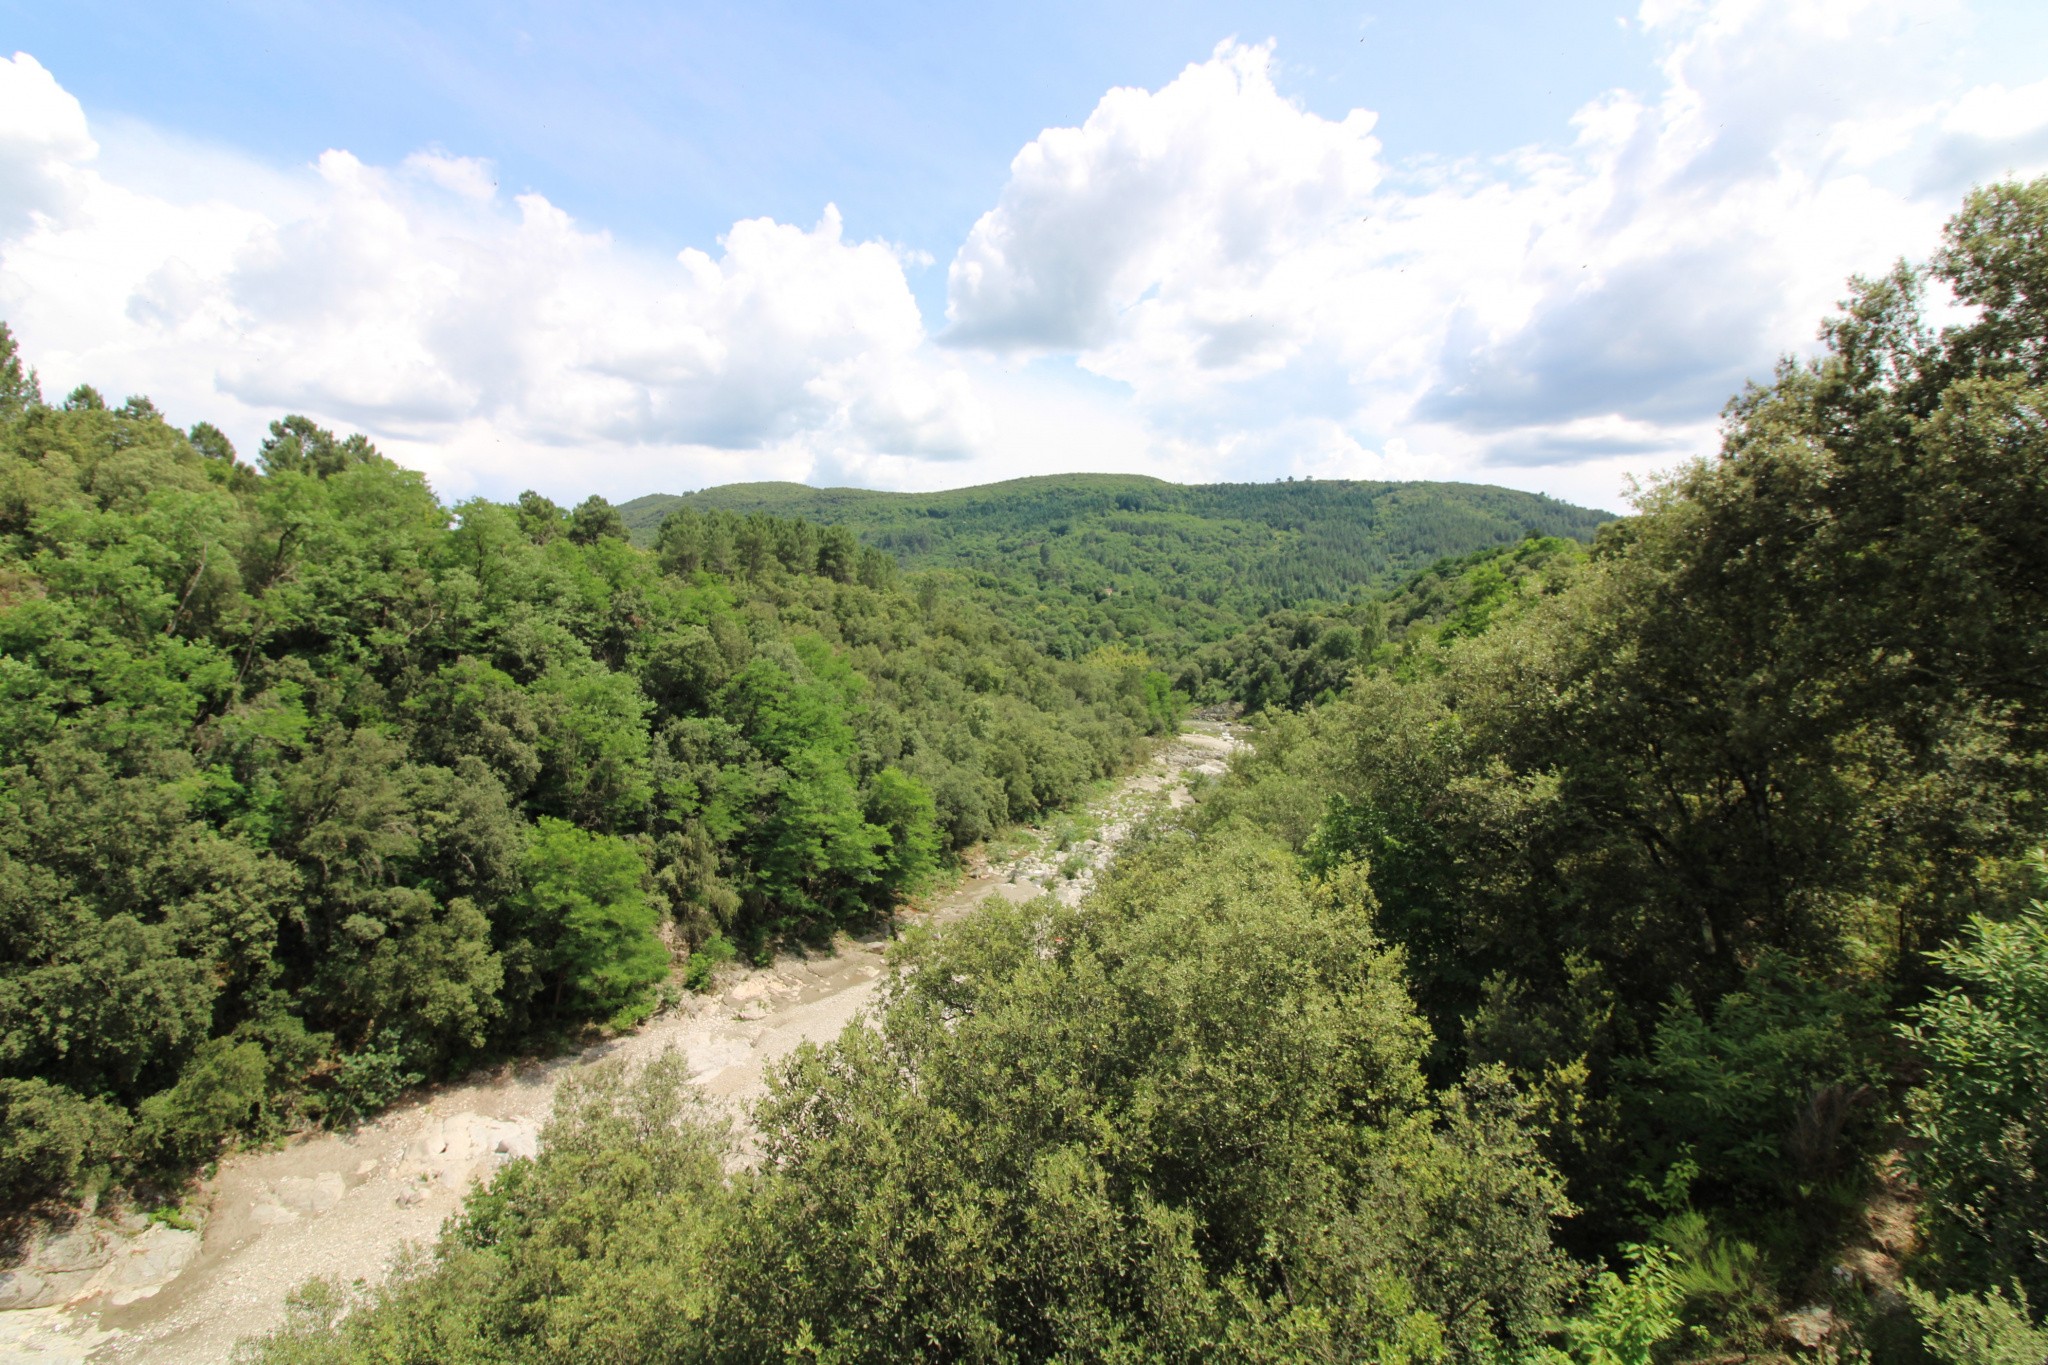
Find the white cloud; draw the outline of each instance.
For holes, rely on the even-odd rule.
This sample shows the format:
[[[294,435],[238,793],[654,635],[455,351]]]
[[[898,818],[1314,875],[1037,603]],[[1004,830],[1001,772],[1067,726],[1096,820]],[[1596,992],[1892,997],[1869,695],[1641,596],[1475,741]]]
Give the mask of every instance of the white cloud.
[[[401,163],[403,169],[465,199],[487,202],[495,198],[498,186],[494,170],[488,161],[478,158],[453,156],[437,152],[422,151],[411,154]]]
[[[19,226],[0,241],[0,305],[49,379],[89,379],[113,392],[144,391],[185,420],[212,418],[246,441],[286,409],[367,433],[439,474],[445,491],[515,490],[521,480],[631,492],[734,476],[806,477],[820,461],[955,459],[984,436],[986,419],[957,358],[931,350],[897,251],[882,243],[849,241],[832,206],[810,230],[762,219],[737,222],[712,253],[692,248],[662,260],[583,227],[537,193],[502,200],[487,162],[423,151],[388,170],[330,150],[281,197],[272,174],[211,155],[193,163],[211,181],[183,202],[116,183],[94,167],[98,152],[78,106],[31,57],[0,67],[0,203]]]
[[[1372,114],[1359,110],[1336,124],[1306,113],[1277,94],[1270,76],[1271,49],[1225,42],[1208,62],[1191,66],[1157,94],[1124,88],[1108,92],[1082,128],[1051,128],[1017,154],[999,204],[979,220],[948,271],[952,340],[1004,349],[1093,349],[1129,337],[1153,338],[1179,366],[1230,374],[1262,373],[1285,363],[1299,343],[1288,308],[1261,313],[1264,302],[1299,290],[1319,250],[1342,240],[1381,173]]]
[[[84,378],[114,395],[145,391],[184,422],[207,417],[249,442],[282,410],[365,432],[455,496],[474,490],[633,493],[745,478],[794,478],[928,488],[1059,469],[1127,469],[1183,478],[1480,478],[1616,507],[1624,480],[1712,446],[1720,403],[1785,350],[1806,346],[1848,276],[1931,251],[1939,225],[1974,179],[2048,170],[2048,81],[2008,89],[1957,74],[1969,14],[1958,0],[1647,0],[1632,23],[1660,53],[1642,88],[1593,93],[1565,130],[1495,159],[1388,161],[1366,110],[1325,118],[1284,93],[1271,46],[1226,42],[1159,90],[1112,89],[1079,127],[1048,129],[1017,154],[1007,184],[950,261],[946,329],[931,338],[905,279],[923,253],[851,236],[830,205],[810,228],[761,219],[737,222],[713,248],[662,255],[621,243],[534,193],[512,194],[488,162],[430,148],[383,167],[336,150],[292,173],[85,110],[30,56],[0,64],[0,306],[54,393]]]
[[[950,274],[951,341],[1004,353],[1071,348],[1087,370],[1125,383],[1162,445],[1204,449],[1243,470],[1374,473],[1423,467],[1616,501],[1625,464],[1643,472],[1711,446],[1717,409],[1748,378],[1766,378],[1775,355],[1806,345],[1851,273],[1881,270],[1899,255],[1924,256],[1970,177],[2048,169],[2048,86],[1968,88],[1950,70],[1962,8],[1942,0],[1648,0],[1636,22],[1661,43],[1659,90],[1605,92],[1579,110],[1569,145],[1534,145],[1492,160],[1384,164],[1366,111],[1331,120],[1306,110],[1275,88],[1270,48],[1227,43],[1158,92],[1111,91],[1081,127],[1049,130],[1017,156],[1008,185],[959,251]]]
[[[65,173],[70,164],[90,159],[97,151],[82,108],[33,57],[18,53],[11,61],[0,62],[0,233],[11,234],[31,223],[36,216],[61,212],[75,203],[77,187]]]

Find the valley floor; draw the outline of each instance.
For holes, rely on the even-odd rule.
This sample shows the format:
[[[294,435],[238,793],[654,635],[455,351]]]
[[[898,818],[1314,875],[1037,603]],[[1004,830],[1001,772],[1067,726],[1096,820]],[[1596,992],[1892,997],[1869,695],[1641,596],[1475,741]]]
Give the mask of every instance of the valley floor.
[[[475,1180],[486,1179],[505,1161],[531,1153],[563,1075],[614,1056],[644,1060],[671,1048],[684,1053],[707,1100],[739,1118],[764,1088],[765,1068],[805,1041],[824,1042],[837,1035],[871,999],[885,970],[886,936],[840,937],[829,954],[783,955],[768,967],[728,974],[715,994],[691,999],[631,1033],[569,1057],[524,1065],[420,1092],[354,1132],[311,1134],[280,1149],[230,1157],[193,1202],[207,1210],[202,1232],[173,1235],[163,1229],[81,1228],[58,1254],[78,1287],[64,1304],[0,1312],[0,1364],[212,1365],[226,1360],[238,1339],[276,1326],[292,1290],[310,1278],[376,1279],[408,1244],[428,1244]],[[994,894],[1018,902],[1050,892],[1071,903],[1080,899],[1125,836],[1150,809],[1186,804],[1191,776],[1220,773],[1238,741],[1226,724],[1197,721],[1085,811],[1008,843],[991,856],[975,851],[961,880],[904,919],[932,923],[958,918]],[[143,1236],[153,1239],[148,1258],[136,1249]]]

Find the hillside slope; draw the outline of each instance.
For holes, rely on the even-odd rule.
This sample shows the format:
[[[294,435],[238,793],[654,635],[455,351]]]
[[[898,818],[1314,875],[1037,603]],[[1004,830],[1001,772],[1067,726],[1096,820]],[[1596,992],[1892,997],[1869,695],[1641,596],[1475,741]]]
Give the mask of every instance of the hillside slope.
[[[651,543],[664,519],[676,511],[762,513],[847,525],[867,544],[892,552],[907,570],[950,569],[995,598],[997,608],[1057,654],[1074,658],[1104,644],[1120,643],[1174,658],[1193,645],[1222,638],[1268,612],[1304,604],[1357,602],[1442,559],[1543,535],[1584,539],[1611,516],[1538,495],[1485,485],[1335,481],[1190,486],[1130,475],[1057,475],[928,494],[813,488],[785,482],[727,485],[690,494],[644,496],[619,508],[636,539]]]

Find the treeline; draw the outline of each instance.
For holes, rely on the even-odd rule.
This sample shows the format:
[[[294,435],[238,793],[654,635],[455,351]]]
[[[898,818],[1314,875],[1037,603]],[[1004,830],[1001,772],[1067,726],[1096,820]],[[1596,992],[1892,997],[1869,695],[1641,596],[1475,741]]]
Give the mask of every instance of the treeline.
[[[947,933],[907,943],[876,1023],[789,1059],[757,1114],[759,1161],[739,1167],[671,1067],[601,1075],[567,1096],[535,1162],[515,1164],[424,1257],[379,1289],[316,1287],[255,1359],[278,1365],[380,1361],[1351,1360],[1623,1364],[1760,1357],[2019,1365],[2047,1354],[2048,912],[2040,906],[2048,713],[2048,180],[1973,194],[1929,269],[1857,282],[1817,361],[1787,364],[1731,407],[1724,450],[1660,486],[1584,555],[1545,548],[1444,567],[1382,610],[1414,613],[1404,636],[1373,646],[1349,688],[1298,714],[1272,714],[1250,753],[1187,814],[1149,830],[1082,908],[992,906]],[[1919,310],[1930,277],[1972,311],[1938,332]]]
[[[711,519],[697,542],[672,531],[657,554],[633,547],[616,511],[595,497],[569,512],[536,495],[444,508],[418,475],[298,417],[276,423],[252,466],[210,425],[178,432],[143,398],[112,408],[86,386],[48,406],[0,329],[0,1200],[12,1207],[107,1181],[166,1178],[212,1155],[225,1137],[353,1118],[415,1081],[598,1023],[629,1024],[652,1008],[677,956],[743,951],[883,912],[918,890],[956,848],[1064,802],[1127,761],[1140,734],[1175,726],[1171,691],[1131,660],[1054,662],[972,601],[925,583],[903,592],[886,557],[833,530],[775,518]]]
[[[635,533],[648,542],[675,511],[791,514],[852,531],[863,545],[886,551],[910,570],[945,570],[1041,648],[1062,658],[1081,658],[1106,645],[1137,650],[1170,664],[1199,646],[1229,640],[1273,611],[1360,605],[1438,560],[1516,543],[1533,534],[1583,539],[1611,517],[1537,495],[1478,485],[1329,481],[1183,486],[1137,476],[1069,475],[1042,477],[934,494],[902,494],[770,484],[732,485],[688,495],[638,498],[620,509]]]

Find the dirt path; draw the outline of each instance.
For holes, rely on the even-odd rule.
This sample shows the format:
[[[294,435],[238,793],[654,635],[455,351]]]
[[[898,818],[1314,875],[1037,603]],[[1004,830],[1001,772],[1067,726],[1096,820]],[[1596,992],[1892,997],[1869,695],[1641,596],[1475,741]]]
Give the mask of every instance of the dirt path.
[[[646,1058],[673,1047],[684,1054],[705,1093],[738,1111],[763,1091],[765,1067],[804,1042],[834,1038],[872,997],[884,969],[885,938],[841,938],[830,955],[783,957],[767,968],[734,973],[715,995],[694,999],[630,1034],[575,1056],[518,1067],[421,1092],[349,1134],[313,1134],[274,1151],[238,1155],[226,1162],[198,1199],[208,1210],[201,1237],[160,1230],[141,1235],[171,1248],[151,1262],[168,1273],[154,1284],[139,1252],[85,1275],[68,1303],[0,1312],[0,1365],[54,1365],[91,1360],[96,1365],[211,1365],[226,1360],[236,1340],[277,1324],[289,1291],[310,1278],[375,1279],[405,1243],[430,1241],[474,1180],[487,1179],[504,1161],[531,1153],[563,1074],[611,1056]],[[1184,805],[1191,773],[1219,773],[1236,741],[1223,725],[1197,722],[1101,799],[969,859],[968,875],[916,916],[939,922],[967,913],[993,893],[1020,902],[1050,891],[1076,902],[1135,823],[1158,804]]]

